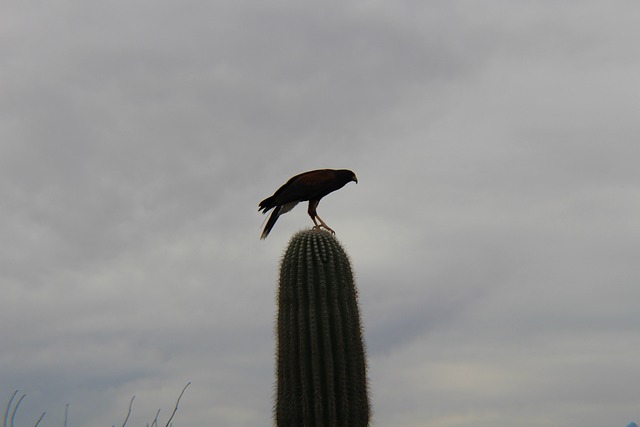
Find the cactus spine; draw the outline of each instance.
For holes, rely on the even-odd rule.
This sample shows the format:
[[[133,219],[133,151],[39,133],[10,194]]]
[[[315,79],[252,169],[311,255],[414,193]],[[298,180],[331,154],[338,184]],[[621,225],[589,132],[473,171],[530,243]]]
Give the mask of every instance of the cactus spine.
[[[327,232],[310,229],[302,231],[293,236],[281,262],[278,297],[277,344],[277,390],[275,408],[276,426],[281,427],[365,427],[369,425],[370,407],[367,392],[366,363],[356,289],[348,256],[337,240]]]

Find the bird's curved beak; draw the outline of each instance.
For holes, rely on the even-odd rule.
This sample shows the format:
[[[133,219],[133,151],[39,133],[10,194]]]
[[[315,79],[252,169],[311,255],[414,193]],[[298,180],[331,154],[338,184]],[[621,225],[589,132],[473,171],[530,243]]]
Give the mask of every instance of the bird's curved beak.
[[[358,180],[356,176],[354,175],[352,179],[357,185],[358,181]]]

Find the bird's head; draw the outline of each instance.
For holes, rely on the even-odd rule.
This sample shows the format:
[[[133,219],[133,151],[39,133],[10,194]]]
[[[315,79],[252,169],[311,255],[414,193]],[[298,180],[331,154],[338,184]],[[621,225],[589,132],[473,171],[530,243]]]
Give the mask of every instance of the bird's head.
[[[332,170],[332,172],[339,182],[340,184],[339,189],[343,186],[352,181],[358,183],[358,179],[353,171],[346,169],[340,169],[336,170]]]

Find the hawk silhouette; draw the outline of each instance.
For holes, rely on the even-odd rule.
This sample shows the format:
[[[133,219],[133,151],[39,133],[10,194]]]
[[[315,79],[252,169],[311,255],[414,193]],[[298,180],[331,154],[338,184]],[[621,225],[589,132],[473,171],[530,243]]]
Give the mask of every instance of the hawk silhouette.
[[[266,213],[273,209],[261,235],[261,239],[266,239],[280,215],[290,211],[297,203],[309,200],[308,213],[314,223],[314,228],[323,228],[334,234],[336,233],[318,216],[316,209],[321,199],[328,194],[341,188],[351,181],[358,182],[356,175],[352,171],[344,169],[337,170],[331,169],[321,169],[301,173],[291,178],[272,195],[259,203],[259,212]]]

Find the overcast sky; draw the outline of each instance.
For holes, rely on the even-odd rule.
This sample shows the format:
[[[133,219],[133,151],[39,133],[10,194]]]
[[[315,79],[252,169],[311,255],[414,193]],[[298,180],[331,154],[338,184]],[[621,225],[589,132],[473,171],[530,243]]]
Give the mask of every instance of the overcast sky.
[[[273,401],[276,299],[278,261],[292,233],[312,224],[303,205],[282,217],[266,241],[259,241],[262,220],[256,205],[294,174],[316,168],[351,168],[360,180],[323,199],[318,210],[350,254],[357,279],[368,354],[374,425],[383,427],[580,427],[623,426],[640,419],[640,124],[640,3],[631,0],[581,1],[330,0],[326,1],[200,0],[3,0],[0,10],[0,404],[3,408],[15,389],[27,395],[16,414],[15,427],[32,426],[45,410],[41,427],[61,426],[69,403],[68,427],[122,426],[131,397],[136,396],[128,426],[146,426],[156,415],[165,424],[181,389],[190,380],[173,423],[175,427],[262,427],[270,425]]]

